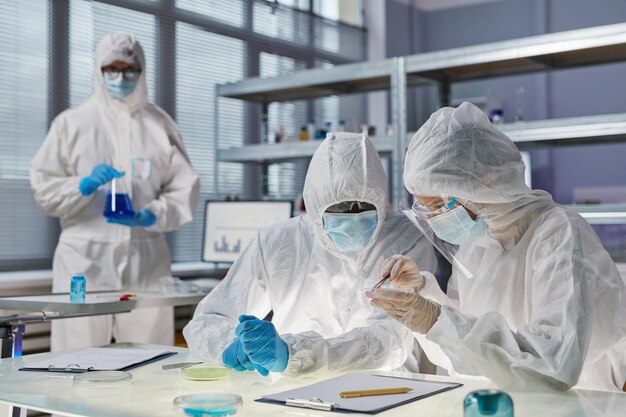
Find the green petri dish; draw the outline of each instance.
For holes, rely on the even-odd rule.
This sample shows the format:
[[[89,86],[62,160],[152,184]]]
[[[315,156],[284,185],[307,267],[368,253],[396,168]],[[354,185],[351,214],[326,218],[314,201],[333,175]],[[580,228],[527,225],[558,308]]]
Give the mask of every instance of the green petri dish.
[[[183,368],[181,370],[183,377],[190,380],[201,381],[222,380],[230,377],[230,369],[226,367],[220,366],[211,365],[203,364],[198,364]]]
[[[222,393],[203,393],[181,396],[174,398],[174,407],[176,411],[187,416],[197,417],[210,416],[226,416],[236,414],[238,409],[242,406],[242,399],[239,395]]]

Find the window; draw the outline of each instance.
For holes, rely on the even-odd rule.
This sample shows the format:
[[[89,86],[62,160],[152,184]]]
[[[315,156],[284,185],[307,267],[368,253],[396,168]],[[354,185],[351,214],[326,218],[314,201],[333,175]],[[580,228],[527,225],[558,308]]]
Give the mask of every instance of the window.
[[[219,21],[225,23],[237,26],[243,26],[245,22],[245,0],[176,0],[176,6],[179,8],[201,14]]]
[[[156,18],[152,15],[96,2],[81,0],[71,0],[70,5],[70,64],[69,68],[70,74],[69,90],[70,94],[70,106],[75,107],[79,105],[93,94],[94,88],[94,55],[96,47],[102,38],[109,32],[124,32],[134,34],[143,47],[146,58],[146,77],[149,100],[154,102],[155,92],[155,58]]]
[[[260,137],[260,109],[251,103],[220,98],[217,119],[214,113],[216,84],[238,81],[247,76],[273,76],[318,65],[331,65],[363,59],[364,30],[310,14],[310,0],[282,0],[277,4],[264,0],[72,0],[66,2],[51,0],[0,1],[0,192],[11,197],[0,199],[0,235],[9,239],[0,240],[0,270],[23,268],[49,268],[59,232],[58,221],[43,215],[35,203],[29,183],[29,163],[46,135],[51,116],[67,106],[76,107],[90,97],[94,90],[94,52],[99,41],[110,31],[131,32],[141,41],[146,57],[146,75],[150,100],[170,111],[176,120],[192,163],[201,178],[201,200],[194,222],[168,235],[174,261],[198,261],[201,254],[203,214],[203,201],[234,193],[244,198],[260,198],[260,170],[248,165],[218,162],[215,150],[267,140]],[[286,136],[296,138],[309,116],[336,121],[344,103],[342,97],[323,100],[274,103],[269,108],[269,126],[274,133],[284,130]],[[294,161],[270,166],[268,173],[269,198],[294,198],[301,192],[308,161]],[[66,48],[67,60],[58,59],[59,48]],[[219,120],[219,137],[215,137],[215,119]],[[51,96],[56,91],[65,92],[65,97]],[[62,80],[51,79],[55,74],[65,74]],[[340,21],[343,9],[337,9]]]
[[[268,168],[268,196],[275,199],[293,199],[301,192],[308,165],[307,161],[299,161],[271,164]],[[306,115],[307,109],[307,103],[302,101],[294,102],[277,102],[269,104],[268,113],[268,129],[272,137],[283,130],[286,140],[297,140],[301,127],[306,126],[307,119]],[[273,77],[285,73],[305,69],[306,63],[294,59],[273,54],[262,52],[260,56],[260,77]],[[272,142],[272,138],[269,138],[268,142]]]
[[[39,0],[27,0],[18,2],[0,2],[0,39],[2,43],[0,58],[0,196],[0,263],[0,269],[10,270],[32,265],[49,268],[52,251],[56,242],[57,228],[55,222],[42,215],[34,201],[28,178],[30,161],[47,133],[48,43],[48,4]]]
[[[29,163],[47,132],[47,101],[48,45],[47,41],[48,31],[48,4],[39,0],[28,0],[17,2],[0,2],[0,38],[2,42],[2,52],[0,60],[0,179],[28,179]]]
[[[214,34],[183,23],[178,23],[176,29],[176,106],[177,122],[193,164],[201,179],[202,192],[215,193],[213,166],[215,160],[214,149],[214,111],[215,85],[223,83],[241,80],[244,76],[245,45],[242,41]],[[220,105],[218,119],[220,123],[220,144],[226,147],[242,145],[244,133],[243,116],[244,102],[232,100]],[[236,167],[222,167],[227,171],[220,171],[221,180],[220,189],[233,187],[237,193],[241,185],[241,167],[238,163]]]

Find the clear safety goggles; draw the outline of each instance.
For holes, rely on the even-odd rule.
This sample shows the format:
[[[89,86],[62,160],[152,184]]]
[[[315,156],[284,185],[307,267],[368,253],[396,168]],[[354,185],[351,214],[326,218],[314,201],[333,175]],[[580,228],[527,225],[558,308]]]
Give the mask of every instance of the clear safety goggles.
[[[421,204],[419,201],[415,201],[412,207],[412,211],[417,215],[425,219],[431,219],[437,216],[445,213],[459,206],[460,204],[457,199],[454,197],[447,201],[443,198],[440,198],[432,200],[426,205]]]
[[[122,70],[114,67],[103,67],[102,70],[103,77],[108,80],[112,81],[118,79],[121,75],[127,81],[136,81],[139,77],[141,73],[141,69],[133,67],[126,68]]]
[[[413,205],[411,210],[402,210],[405,215],[418,229],[437,250],[442,255],[447,259],[453,267],[468,278],[472,278],[473,274],[457,257],[458,247],[439,238],[433,230],[428,222],[428,220],[442,214],[450,211],[459,206],[460,202],[455,198],[448,199],[443,198],[431,200],[428,205],[423,205],[416,201]]]
[[[372,204],[366,202],[356,201],[345,201],[333,205],[327,208],[325,212],[332,213],[358,213],[366,211],[376,210],[376,207]]]

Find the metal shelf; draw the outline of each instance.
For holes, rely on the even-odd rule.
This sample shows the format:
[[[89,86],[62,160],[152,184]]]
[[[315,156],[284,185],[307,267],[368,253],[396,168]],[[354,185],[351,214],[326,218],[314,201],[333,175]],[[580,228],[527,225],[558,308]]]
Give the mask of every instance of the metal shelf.
[[[626,114],[610,114],[606,115],[589,116],[513,123],[496,126],[519,145],[543,143],[560,145],[592,143],[615,140],[626,140]]]
[[[418,76],[445,82],[451,82],[505,75],[509,75],[556,69],[560,69],[615,62],[626,60],[626,23],[566,31],[529,37],[421,54],[406,57],[407,65],[407,73],[409,77]]]
[[[593,142],[626,139],[626,114],[612,114],[606,115],[591,116],[535,121],[519,122],[500,125],[496,127],[521,146],[538,143],[567,144],[581,144],[587,142]],[[305,142],[289,142],[277,144],[270,144],[250,145],[238,148],[224,149],[219,150],[219,160],[225,162],[278,162],[302,158],[310,158],[318,147],[320,141],[307,141]],[[392,153],[392,138],[384,137],[371,139],[379,153]],[[407,144],[413,133],[407,133]]]
[[[388,59],[381,61],[347,64],[325,69],[313,69],[281,75],[277,77],[267,78],[250,78],[234,83],[217,85],[217,96],[262,102],[281,101],[303,99],[340,94],[346,94],[385,89],[389,88],[393,69],[393,59]]]
[[[591,204],[587,205],[572,205],[566,206],[577,212],[591,224],[599,225],[604,224],[626,224],[626,204]]]
[[[415,55],[405,57],[409,85],[421,85],[432,84],[432,80],[448,83],[458,81],[557,69],[569,68],[622,61],[626,60],[626,23],[616,24],[554,33]],[[263,102],[293,100],[377,90],[390,88],[393,69],[392,59],[343,65],[327,69],[312,69],[271,78],[251,78],[239,82],[217,86],[218,96]]]
[[[223,162],[241,162],[239,163],[251,162],[264,163],[269,162],[273,163],[297,159],[310,158],[322,141],[304,141],[302,142],[290,142],[275,144],[268,144],[250,145],[238,148],[224,149],[219,149],[219,160]],[[386,138],[371,138],[372,142],[380,154],[388,154],[392,152],[392,139]]]
[[[390,91],[392,124],[396,133],[392,139],[386,138],[375,144],[380,151],[392,153],[392,198],[398,208],[403,196],[402,175],[407,138],[402,132],[406,132],[406,85],[438,85],[444,102],[448,99],[451,83],[459,81],[626,61],[626,23],[616,24],[561,32],[396,58],[375,62],[367,62],[341,65],[328,69],[312,69],[271,78],[253,78],[234,83],[217,86],[216,110],[221,97],[249,100],[263,103],[263,111],[267,113],[267,104],[274,101],[297,100],[386,89]],[[626,114],[607,115],[524,122],[497,126],[521,147],[534,144],[570,144],[595,143],[614,140],[626,140]],[[216,150],[218,160],[226,162],[252,162],[269,163],[311,157],[318,145],[314,142],[247,146],[235,149]],[[216,123],[215,137],[219,136]],[[217,163],[214,168],[217,179]],[[264,138],[268,132],[262,132]]]

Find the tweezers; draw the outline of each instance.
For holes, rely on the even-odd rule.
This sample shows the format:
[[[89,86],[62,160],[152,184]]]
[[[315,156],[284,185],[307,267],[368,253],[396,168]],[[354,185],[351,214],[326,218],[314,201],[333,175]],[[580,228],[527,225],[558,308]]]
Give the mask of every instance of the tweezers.
[[[387,276],[383,278],[375,284],[372,288],[374,290],[379,289],[386,281],[386,280],[390,278],[390,275]]]

